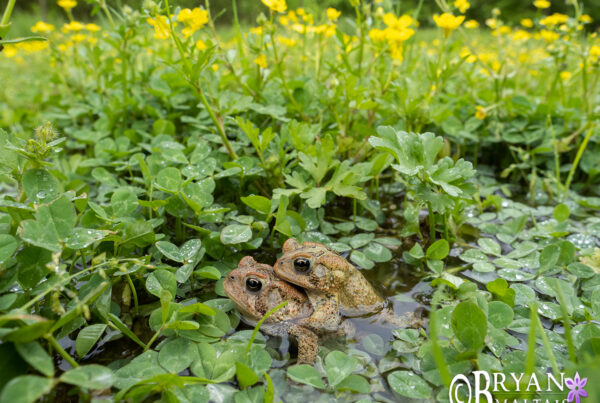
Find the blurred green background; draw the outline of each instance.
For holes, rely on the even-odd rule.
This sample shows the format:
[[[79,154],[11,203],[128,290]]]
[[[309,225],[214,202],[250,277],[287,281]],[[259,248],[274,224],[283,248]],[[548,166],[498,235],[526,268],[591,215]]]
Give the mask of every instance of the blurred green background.
[[[466,12],[467,18],[473,18],[481,22],[490,17],[493,8],[498,8],[503,11],[501,17],[505,22],[518,23],[520,19],[536,15],[536,10],[533,4],[533,0],[500,0],[496,1],[482,0],[470,0],[471,8]],[[54,22],[58,22],[66,19],[64,12],[58,7],[55,0],[17,0],[17,13],[13,35],[18,31],[22,31],[30,21],[44,20]],[[259,0],[211,0],[210,4],[212,15],[217,17],[217,24],[230,24],[233,16],[232,9],[232,1],[236,1],[240,22],[247,24],[253,24],[259,13],[267,10]],[[303,7],[310,10],[315,10],[319,8],[334,7],[349,15],[353,13],[349,0],[287,0],[288,9]],[[413,13],[419,6],[420,0],[383,0],[380,4],[386,9],[393,8],[398,13]],[[419,18],[421,25],[426,27],[432,25],[431,15],[441,12],[434,0],[422,0]],[[73,10],[75,17],[83,21],[88,20],[97,12],[94,6],[95,2],[91,0],[78,0],[78,6]],[[583,5],[583,12],[591,15],[594,20],[594,28],[600,21],[600,0],[586,0],[579,3]],[[551,0],[552,6],[542,12],[546,14],[557,12],[573,15],[573,7],[568,0]],[[107,4],[112,7],[117,8],[127,5],[135,9],[140,9],[144,0],[107,0]],[[194,7],[205,4],[204,0],[171,0],[171,6]],[[0,0],[0,10],[3,10],[8,0]]]

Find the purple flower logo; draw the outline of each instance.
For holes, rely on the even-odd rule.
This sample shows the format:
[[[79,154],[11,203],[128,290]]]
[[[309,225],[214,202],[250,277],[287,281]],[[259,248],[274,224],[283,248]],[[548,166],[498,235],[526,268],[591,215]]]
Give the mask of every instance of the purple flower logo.
[[[570,391],[567,398],[567,402],[571,402],[575,400],[576,403],[580,403],[580,397],[586,397],[588,396],[584,388],[587,382],[587,378],[581,379],[577,372],[574,378],[566,378],[565,382]]]

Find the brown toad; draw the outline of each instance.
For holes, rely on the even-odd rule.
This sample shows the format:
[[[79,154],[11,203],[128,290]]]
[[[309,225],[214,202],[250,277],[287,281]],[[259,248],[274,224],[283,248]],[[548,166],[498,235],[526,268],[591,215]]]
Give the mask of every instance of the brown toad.
[[[305,289],[314,310],[310,318],[301,322],[312,328],[330,330],[337,330],[342,316],[349,317],[358,316],[381,311],[385,304],[385,300],[372,286],[359,270],[345,259],[322,244],[311,242],[305,242],[301,245],[295,240],[291,238],[284,243],[283,254],[274,265],[274,270],[278,277]]]
[[[286,305],[267,318],[260,329],[269,335],[282,336],[290,336],[298,342],[298,363],[314,363],[318,350],[318,336],[312,331],[298,324],[298,319],[307,318],[313,313],[312,305],[305,294],[292,285],[276,277],[271,266],[256,262],[250,255],[242,258],[237,268],[231,271],[224,280],[223,285],[226,294],[235,304],[242,316],[244,322],[253,326],[269,311],[285,301],[289,301]]]

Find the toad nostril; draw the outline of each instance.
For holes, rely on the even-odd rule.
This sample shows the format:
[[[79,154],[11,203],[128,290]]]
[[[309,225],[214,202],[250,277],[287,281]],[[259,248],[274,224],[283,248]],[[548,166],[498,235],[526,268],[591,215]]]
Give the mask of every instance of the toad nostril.
[[[235,276],[234,275],[230,275],[229,278],[230,280],[234,280],[235,278]]]

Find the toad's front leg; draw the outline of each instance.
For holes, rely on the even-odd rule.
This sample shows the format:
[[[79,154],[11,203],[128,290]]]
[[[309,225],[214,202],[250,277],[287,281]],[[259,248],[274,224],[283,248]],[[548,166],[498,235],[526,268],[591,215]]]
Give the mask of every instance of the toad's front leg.
[[[318,336],[312,331],[302,326],[296,325],[292,325],[288,330],[290,335],[296,338],[298,346],[298,353],[297,364],[314,364],[318,353]]]

